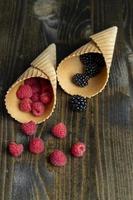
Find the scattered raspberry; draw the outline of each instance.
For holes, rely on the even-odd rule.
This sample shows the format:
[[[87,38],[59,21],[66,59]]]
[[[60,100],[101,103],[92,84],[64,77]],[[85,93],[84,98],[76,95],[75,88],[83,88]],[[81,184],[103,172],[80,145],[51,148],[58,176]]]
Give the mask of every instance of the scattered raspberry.
[[[27,98],[25,98],[21,100],[19,104],[19,109],[24,112],[30,112],[31,110],[31,103],[32,103],[31,99]]]
[[[53,135],[59,138],[65,138],[67,134],[67,129],[64,123],[61,122],[53,126],[51,131]]]
[[[51,94],[47,92],[43,93],[40,95],[40,101],[44,104],[49,104],[51,102],[52,98]]]
[[[38,116],[40,116],[44,114],[45,108],[43,103],[41,102],[33,102],[32,105],[32,111],[33,115]]]
[[[80,142],[73,144],[71,150],[72,155],[76,157],[82,157],[84,154],[86,150],[86,145],[84,143]]]
[[[32,101],[35,102],[39,101],[40,97],[39,93],[34,93],[31,98]]]
[[[53,164],[55,166],[60,166],[58,167],[65,166],[67,162],[67,158],[65,154],[61,151],[56,149],[56,150],[53,151],[50,155],[50,160],[51,164]]]
[[[30,152],[35,154],[39,154],[43,152],[44,152],[45,149],[44,142],[41,138],[35,138],[31,140],[30,139],[29,148]]]
[[[17,144],[14,142],[10,142],[12,143],[9,143],[8,147],[9,151],[12,156],[17,157],[21,155],[24,149],[23,145],[21,144]]]
[[[37,130],[37,124],[36,126],[35,122],[31,121],[30,122],[21,124],[21,128],[24,134],[25,133],[26,135],[30,135],[28,136],[35,134]]]
[[[32,95],[32,88],[28,85],[21,85],[17,91],[16,94],[19,99],[30,98]]]
[[[24,83],[24,84],[32,86],[35,85],[37,85],[38,81],[38,78],[34,77],[32,77],[30,78],[25,80]]]

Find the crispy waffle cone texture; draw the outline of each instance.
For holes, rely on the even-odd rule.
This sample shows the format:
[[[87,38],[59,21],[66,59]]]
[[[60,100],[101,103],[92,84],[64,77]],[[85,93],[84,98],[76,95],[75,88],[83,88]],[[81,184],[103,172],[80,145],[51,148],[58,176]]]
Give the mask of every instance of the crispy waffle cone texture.
[[[22,123],[27,122],[32,120],[33,121],[37,123],[40,123],[44,121],[49,118],[52,114],[55,108],[56,102],[56,90],[57,84],[55,68],[56,64],[56,49],[55,44],[51,44],[48,48],[39,55],[31,64],[31,65],[18,79],[9,89],[5,97],[5,102],[6,108],[8,112],[13,118]],[[53,100],[47,108],[45,114],[39,117],[36,117],[31,114],[32,113],[27,113],[20,111],[18,106],[19,102],[18,98],[16,96],[16,92],[21,84],[23,84],[26,79],[30,78],[33,77],[37,77],[44,78],[49,80],[53,89]]]
[[[111,66],[114,49],[116,39],[117,31],[117,26],[116,28],[115,26],[98,33],[91,36],[91,41],[85,45],[78,49],[63,60],[59,65],[57,69],[57,75],[60,86],[62,87],[64,91],[71,95],[79,95],[90,98],[96,95],[102,91],[107,83],[109,76],[110,68]],[[83,88],[79,87],[72,83],[72,78],[74,74],[79,73],[83,73],[83,68],[82,64],[79,59],[79,56],[86,53],[90,53],[88,52],[95,52],[102,53],[104,57],[106,65],[103,69],[102,72],[93,78],[89,79],[88,84],[89,85]]]

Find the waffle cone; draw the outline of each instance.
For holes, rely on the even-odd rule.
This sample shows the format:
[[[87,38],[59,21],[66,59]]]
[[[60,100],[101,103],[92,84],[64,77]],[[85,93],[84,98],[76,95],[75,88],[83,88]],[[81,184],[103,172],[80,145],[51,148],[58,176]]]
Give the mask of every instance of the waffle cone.
[[[6,108],[9,114],[16,120],[22,123],[27,122],[32,120],[33,121],[36,123],[40,123],[44,121],[49,118],[52,114],[54,110],[56,103],[56,87],[57,83],[55,70],[56,60],[56,49],[54,44],[52,44],[44,51],[31,63],[31,67],[28,68],[18,79],[9,89],[5,97],[5,102]],[[18,103],[19,105],[19,100],[16,96],[16,93],[20,85],[22,85],[26,79],[27,79],[32,77],[38,77],[42,78],[47,79],[49,80],[53,89],[53,96],[54,96],[52,101],[47,107],[45,112],[43,116],[37,117],[35,116],[30,113],[23,112],[19,110]],[[53,56],[53,57],[51,56],[52,54]]]
[[[81,96],[90,98],[96,95],[102,91],[107,83],[109,76],[110,69],[113,55],[116,38],[117,32],[117,26],[116,28],[115,26],[98,33],[91,36],[90,35],[91,41],[78,49],[63,60],[59,65],[57,69],[57,74],[58,80],[60,85],[64,91],[71,95],[81,95]],[[81,88],[72,83],[72,77],[77,73],[81,73],[83,72],[83,68],[82,64],[79,59],[79,56],[86,53],[90,53],[88,52],[93,52],[102,53],[104,57],[106,65],[103,69],[100,74],[99,74],[93,78],[89,79],[88,84],[88,86]]]

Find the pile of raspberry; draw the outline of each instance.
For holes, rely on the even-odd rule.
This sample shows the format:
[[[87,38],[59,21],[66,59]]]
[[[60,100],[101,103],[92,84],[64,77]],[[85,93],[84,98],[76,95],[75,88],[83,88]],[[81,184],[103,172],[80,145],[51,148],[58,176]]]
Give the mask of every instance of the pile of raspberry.
[[[51,103],[53,96],[53,91],[49,80],[43,78],[37,77],[33,77],[28,79],[27,78],[24,82],[24,84],[19,87],[16,93],[16,95],[19,100],[19,108],[22,112],[26,112],[31,113],[35,116],[39,116],[38,117],[43,115],[46,109],[47,105],[48,105]]]
[[[66,165],[68,161],[66,154],[61,150],[59,149],[55,149],[50,153],[49,158],[49,160],[51,164],[58,167],[62,167]],[[34,136],[35,137],[30,138],[28,146],[29,146],[29,151],[33,154],[39,154],[44,153],[46,148],[45,147],[44,141],[41,138],[37,137]],[[51,132],[53,136],[57,138],[62,139],[66,138],[68,134],[68,131],[66,125],[63,123],[61,122],[56,124],[51,128]],[[83,157],[83,156],[86,151],[86,145],[82,142],[77,142],[72,145],[70,151],[71,155],[75,157]],[[31,122],[21,124],[21,129],[24,134],[28,136],[32,136],[35,135],[35,134],[37,130],[37,126],[34,121],[29,121]],[[12,156],[17,157],[21,156],[24,150],[24,148],[23,144],[18,144],[15,142],[10,142],[8,146],[9,151]]]

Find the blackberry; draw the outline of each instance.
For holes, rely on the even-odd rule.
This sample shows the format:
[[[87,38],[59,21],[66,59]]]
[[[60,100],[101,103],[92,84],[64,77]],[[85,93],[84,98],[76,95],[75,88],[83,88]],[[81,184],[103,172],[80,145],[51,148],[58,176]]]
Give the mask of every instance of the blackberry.
[[[94,77],[95,76],[100,73],[102,69],[105,65],[105,61],[103,55],[99,53],[87,53],[80,56],[81,63],[82,62],[84,64],[85,70],[85,74],[90,78]]]
[[[103,67],[106,65],[105,62],[103,55],[99,53],[94,53],[95,58],[95,62],[98,66],[98,67],[102,68]]]
[[[80,55],[80,59],[81,63],[85,66],[89,66],[95,63],[95,61],[94,54],[96,53],[87,53]]]
[[[100,68],[96,65],[92,65],[90,66],[86,66],[85,71],[86,76],[88,76],[90,78],[94,77],[98,74],[100,73],[101,69],[102,68]]]
[[[86,98],[83,97],[78,95],[75,95],[71,97],[70,102],[69,100],[70,108],[74,111],[82,111],[86,110],[87,106],[87,102]]]
[[[84,87],[88,85],[88,78],[85,74],[81,74],[77,73],[78,74],[75,74],[72,78],[73,83],[76,85],[80,87]]]

